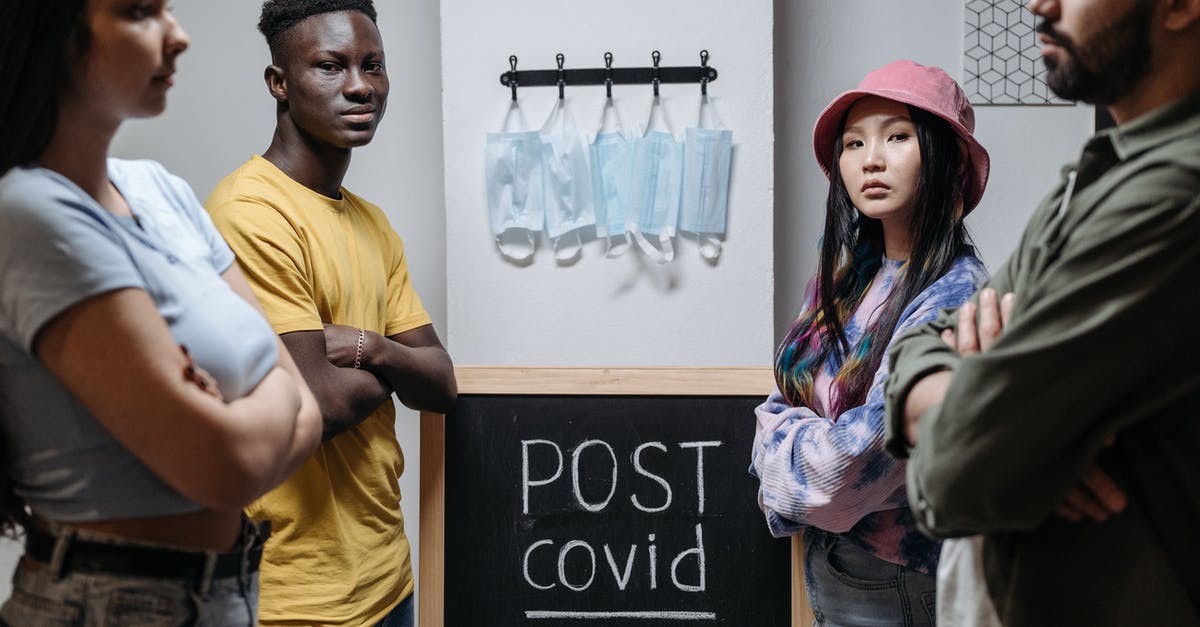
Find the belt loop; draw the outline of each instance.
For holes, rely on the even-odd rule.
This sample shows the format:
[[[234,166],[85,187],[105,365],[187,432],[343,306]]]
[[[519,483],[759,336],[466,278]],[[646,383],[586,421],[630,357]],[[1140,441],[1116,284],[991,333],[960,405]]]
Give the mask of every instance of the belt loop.
[[[216,551],[206,550],[204,553],[204,566],[198,586],[198,596],[202,599],[206,601],[210,590],[218,555]]]
[[[57,530],[50,560],[47,567],[52,577],[59,580],[63,575],[66,555],[75,539],[76,531],[75,527],[65,526]]]

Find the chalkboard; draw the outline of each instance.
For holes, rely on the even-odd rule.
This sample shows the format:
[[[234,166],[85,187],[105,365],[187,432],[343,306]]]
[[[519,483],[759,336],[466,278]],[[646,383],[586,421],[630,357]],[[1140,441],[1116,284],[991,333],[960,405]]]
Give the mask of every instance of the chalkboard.
[[[645,624],[786,626],[793,624],[793,543],[771,537],[755,501],[756,481],[746,473],[754,426],[753,409],[770,389],[769,373],[757,372],[743,379],[754,384],[711,384],[726,371],[707,369],[640,369],[633,381],[629,372],[610,369],[515,369],[508,383],[472,386],[460,368],[460,399],[454,411],[445,417],[440,438],[442,477],[423,477],[421,548],[421,625],[641,625]],[[444,495],[435,551],[440,573],[426,569],[427,553],[426,487]],[[431,577],[441,578],[437,598],[430,599]]]

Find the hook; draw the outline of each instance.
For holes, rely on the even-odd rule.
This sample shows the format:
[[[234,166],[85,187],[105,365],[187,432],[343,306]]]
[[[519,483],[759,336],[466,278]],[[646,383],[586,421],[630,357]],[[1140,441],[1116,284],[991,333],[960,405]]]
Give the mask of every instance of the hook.
[[[509,60],[511,71],[510,85],[512,92],[512,99],[515,103],[517,99],[517,89],[518,85],[517,76],[517,65],[518,57],[515,55],[510,55]]]
[[[653,95],[657,98],[659,94],[660,75],[659,70],[659,63],[661,58],[661,54],[657,49],[652,52],[653,69],[652,73]]]
[[[607,99],[612,100],[612,68],[613,56],[611,52],[605,52],[604,56],[605,64],[605,75],[606,95]]]
[[[700,82],[702,96],[706,96],[707,94],[708,71],[707,64],[709,56],[709,52],[705,49],[700,52],[702,75]]]
[[[558,96],[560,100],[564,100],[565,73],[563,68],[564,66],[565,57],[561,52],[556,55],[557,68],[558,70],[558,79],[557,83],[559,94]]]

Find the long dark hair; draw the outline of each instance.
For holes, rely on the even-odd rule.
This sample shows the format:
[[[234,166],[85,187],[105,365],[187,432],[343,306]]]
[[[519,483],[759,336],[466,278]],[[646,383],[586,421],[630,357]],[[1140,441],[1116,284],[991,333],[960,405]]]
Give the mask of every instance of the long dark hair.
[[[845,117],[836,134],[815,292],[778,347],[775,357],[775,380],[786,400],[793,406],[815,407],[813,377],[832,355],[839,365],[827,415],[832,416],[863,403],[903,310],[923,291],[947,272],[957,258],[972,248],[963,221],[963,193],[966,177],[963,157],[955,131],[944,119],[911,105],[907,108],[915,127],[921,155],[919,178],[910,225],[912,240],[910,253],[876,321],[864,332],[860,341],[851,347],[844,327],[865,295],[883,260],[884,244],[881,221],[864,216],[854,207],[843,182],[839,166]]]
[[[46,149],[57,127],[59,102],[72,66],[87,48],[90,34],[85,21],[85,0],[4,0],[0,5],[0,105],[0,177],[14,167],[34,161]],[[13,491],[11,477],[7,475],[8,453],[5,434],[0,431],[0,535],[15,536],[29,520],[24,503]],[[0,388],[0,412],[8,405],[5,391]]]
[[[72,73],[72,67],[87,47],[90,34],[86,25],[84,0],[5,0],[0,6],[0,86],[0,176],[12,168],[35,160],[47,147],[57,127],[59,102],[65,82]]]

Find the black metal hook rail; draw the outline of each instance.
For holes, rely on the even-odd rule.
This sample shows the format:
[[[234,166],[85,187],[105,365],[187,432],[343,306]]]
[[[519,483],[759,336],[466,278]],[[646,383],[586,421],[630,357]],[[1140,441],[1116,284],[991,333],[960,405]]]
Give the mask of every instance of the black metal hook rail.
[[[609,51],[604,54],[605,68],[567,69],[563,67],[565,56],[560,53],[556,55],[557,69],[517,70],[517,56],[509,56],[510,70],[500,75],[500,84],[512,89],[512,100],[516,100],[518,87],[559,86],[559,97],[563,98],[563,89],[567,86],[596,85],[606,85],[607,95],[611,98],[611,85],[650,84],[654,85],[654,95],[658,96],[658,85],[662,83],[700,83],[702,93],[707,94],[707,84],[717,80],[718,71],[707,64],[709,54],[706,49],[700,52],[701,66],[659,67],[661,55],[657,50],[652,53],[653,67],[613,68],[612,63],[613,56]]]

